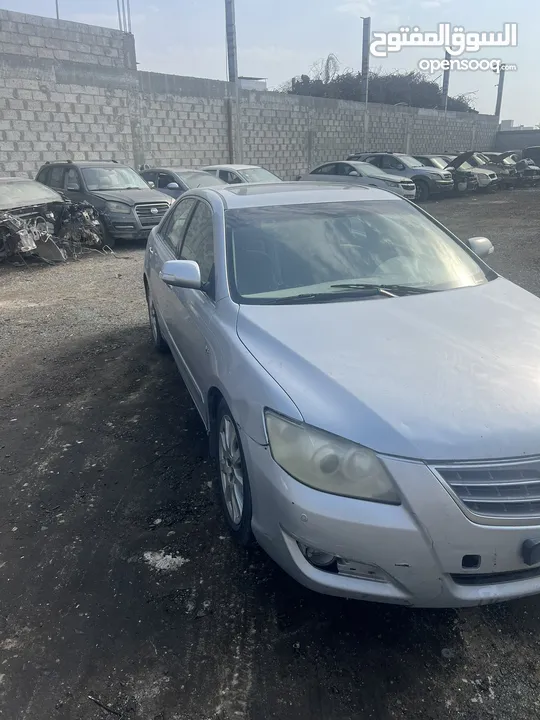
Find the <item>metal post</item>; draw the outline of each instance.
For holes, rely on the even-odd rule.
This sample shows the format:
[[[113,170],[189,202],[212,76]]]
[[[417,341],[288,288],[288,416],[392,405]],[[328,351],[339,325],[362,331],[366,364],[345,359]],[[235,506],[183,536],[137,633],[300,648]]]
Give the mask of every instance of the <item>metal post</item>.
[[[126,13],[125,0],[121,0],[122,2],[122,6],[123,26],[123,31],[127,33],[127,17]]]
[[[446,113],[448,101],[449,84],[450,76],[450,65],[448,68],[444,70],[443,76],[442,87],[442,95],[443,105]],[[450,62],[451,57],[447,50],[445,53],[445,62]]]
[[[122,18],[121,11],[120,0],[117,0],[117,5],[118,17],[119,27],[120,31],[123,31]]]
[[[242,162],[242,144],[241,123],[240,92],[238,78],[237,55],[235,12],[234,0],[225,0],[226,30],[227,50],[228,72],[228,81],[234,85],[234,91],[236,107],[236,147],[235,158],[236,162]]]
[[[56,19],[59,20],[60,20],[59,7],[59,0],[56,0]]]
[[[128,23],[127,28],[130,35],[132,31],[131,18],[130,0],[126,0],[127,10],[127,17]]]
[[[361,96],[360,100],[364,102],[364,117],[363,140],[363,151],[367,151],[367,139],[369,123],[368,110],[369,82],[369,57],[370,49],[371,27],[371,17],[363,17],[362,65],[362,75]]]
[[[505,70],[506,69],[502,68],[499,73],[499,79],[497,96],[495,112],[496,117],[500,119],[501,112],[504,84],[505,74]]]

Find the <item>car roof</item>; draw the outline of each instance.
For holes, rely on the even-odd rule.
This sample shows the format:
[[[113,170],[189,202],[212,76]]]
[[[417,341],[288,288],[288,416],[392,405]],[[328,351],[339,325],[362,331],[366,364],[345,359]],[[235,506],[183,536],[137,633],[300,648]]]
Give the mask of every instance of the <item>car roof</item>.
[[[167,167],[154,167],[144,168],[140,173],[149,172],[158,172],[181,173],[201,173],[205,172],[200,168],[174,167],[169,166]]]
[[[81,161],[61,161],[53,161],[45,163],[40,169],[48,167],[60,166],[87,167],[109,167],[114,168],[123,167],[127,167],[131,168],[130,164],[111,161],[104,160],[102,161],[91,161],[87,160]]]
[[[16,177],[7,176],[3,177],[0,177],[0,183],[7,184],[5,183],[30,182],[37,182],[35,179],[26,177]]]
[[[389,192],[368,186],[345,184],[325,184],[314,182],[280,182],[282,183],[225,185],[198,189],[195,194],[218,193],[227,209],[238,209],[242,208],[305,204],[381,200],[391,200],[402,201],[401,197]]]
[[[216,170],[220,169],[233,171],[240,170],[238,171],[254,168],[259,168],[262,166],[256,165],[229,164],[219,164],[217,165],[204,166],[203,170]]]

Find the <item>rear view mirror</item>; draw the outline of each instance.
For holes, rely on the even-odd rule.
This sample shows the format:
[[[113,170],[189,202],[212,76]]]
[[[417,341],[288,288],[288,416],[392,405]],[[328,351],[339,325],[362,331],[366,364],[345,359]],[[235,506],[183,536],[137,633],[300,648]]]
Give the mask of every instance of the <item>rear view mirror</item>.
[[[201,289],[201,279],[199,266],[196,262],[188,260],[171,260],[165,262],[160,273],[160,279],[169,286],[176,287],[194,289]]]
[[[180,189],[179,186],[179,184],[175,182],[170,182],[172,183],[167,184],[166,189],[172,190],[176,190]]]
[[[478,257],[482,258],[486,257],[494,252],[494,246],[488,238],[484,237],[472,237],[466,242],[470,248]]]

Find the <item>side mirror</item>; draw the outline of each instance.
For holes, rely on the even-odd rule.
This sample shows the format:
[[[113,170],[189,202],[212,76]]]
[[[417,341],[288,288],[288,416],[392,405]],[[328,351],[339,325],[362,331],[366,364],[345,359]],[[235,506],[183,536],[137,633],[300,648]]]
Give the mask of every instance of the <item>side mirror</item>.
[[[76,192],[80,191],[80,187],[78,184],[74,183],[69,183],[66,188],[68,192],[69,191],[73,191]]]
[[[472,237],[466,242],[470,248],[478,257],[483,258],[487,257],[494,252],[494,246],[488,238],[484,237]]]
[[[401,171],[405,170],[405,165],[401,163],[400,162],[397,166],[396,164],[396,169]]]
[[[147,181],[148,186],[152,189],[156,188],[155,187],[155,183],[152,181]]]
[[[175,182],[170,182],[166,187],[166,189],[172,190],[176,190],[180,189],[179,184]]]
[[[358,177],[360,176],[358,172],[359,171],[353,170],[348,173],[349,176]]]
[[[201,289],[201,279],[199,266],[196,262],[188,260],[171,260],[164,263],[159,276],[162,281],[169,286],[182,288],[197,289]]]

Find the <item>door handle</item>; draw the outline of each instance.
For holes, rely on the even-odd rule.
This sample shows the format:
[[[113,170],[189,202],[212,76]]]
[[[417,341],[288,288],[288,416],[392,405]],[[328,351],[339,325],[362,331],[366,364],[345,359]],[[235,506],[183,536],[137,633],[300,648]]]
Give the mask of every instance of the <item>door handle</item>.
[[[152,247],[151,244],[148,248],[149,253],[153,255],[154,253],[153,245]]]

